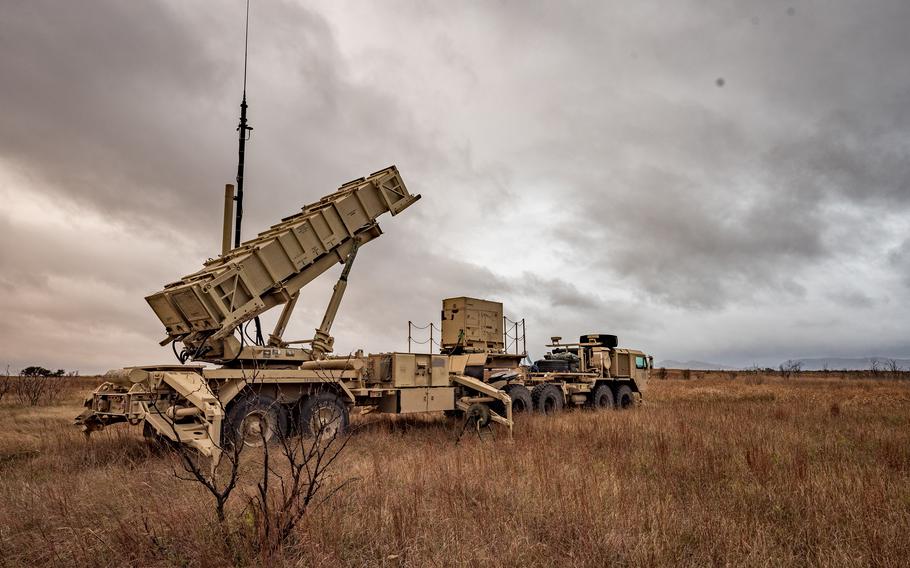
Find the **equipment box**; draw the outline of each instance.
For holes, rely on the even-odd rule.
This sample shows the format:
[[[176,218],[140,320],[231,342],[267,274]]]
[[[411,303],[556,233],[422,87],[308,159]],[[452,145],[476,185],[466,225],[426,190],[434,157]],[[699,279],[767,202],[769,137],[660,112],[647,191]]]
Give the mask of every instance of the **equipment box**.
[[[443,351],[459,347],[467,351],[480,351],[495,352],[503,350],[503,308],[502,303],[464,297],[443,299],[442,326],[442,337],[441,346]]]
[[[454,409],[455,405],[454,394],[455,389],[451,387],[423,388],[404,388],[399,391],[397,400],[391,397],[384,398],[380,405],[380,411],[388,413],[409,413],[431,411],[441,411]],[[395,408],[390,405],[397,402]]]

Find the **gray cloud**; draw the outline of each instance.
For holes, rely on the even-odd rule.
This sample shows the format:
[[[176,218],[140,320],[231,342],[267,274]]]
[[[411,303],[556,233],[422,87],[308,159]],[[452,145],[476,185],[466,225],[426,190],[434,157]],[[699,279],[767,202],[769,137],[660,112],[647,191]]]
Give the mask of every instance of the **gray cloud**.
[[[387,235],[363,250],[335,329],[339,349],[403,349],[408,321],[436,320],[443,296],[472,295],[503,300],[510,317],[528,318],[529,346],[541,346],[549,336],[609,331],[664,358],[717,360],[734,364],[817,355],[864,355],[883,348],[907,356],[910,248],[904,219],[910,210],[906,52],[909,4],[899,1],[807,3],[685,2],[676,5],[524,2],[472,3],[299,3],[289,0],[252,6],[249,90],[253,136],[248,152],[244,235],[250,235],[350,179],[396,162],[410,188],[425,198],[398,218],[381,220]],[[243,2],[218,9],[174,0],[136,4],[91,0],[72,7],[42,0],[12,0],[0,20],[0,63],[6,88],[0,90],[0,196],[6,203],[0,218],[0,309],[20,326],[3,331],[1,362],[94,370],[170,357],[155,344],[162,330],[141,297],[197,267],[218,249],[221,188],[234,177]],[[328,275],[307,289],[289,332],[305,337],[317,323],[333,282]]]

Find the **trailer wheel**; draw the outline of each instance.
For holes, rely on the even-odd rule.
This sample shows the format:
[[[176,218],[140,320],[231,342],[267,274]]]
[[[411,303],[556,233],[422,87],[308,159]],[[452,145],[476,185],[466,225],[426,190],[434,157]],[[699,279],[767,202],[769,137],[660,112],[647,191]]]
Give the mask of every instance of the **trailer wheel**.
[[[337,395],[331,392],[320,392],[306,398],[300,406],[300,431],[303,436],[310,437],[319,434],[322,439],[329,441],[342,434],[347,430],[349,422],[349,415],[348,408]]]
[[[562,410],[564,401],[563,396],[559,389],[554,385],[547,383],[543,383],[534,387],[532,391],[532,397],[534,409],[540,413],[549,415],[557,413]]]
[[[631,389],[628,385],[622,385],[617,388],[615,396],[615,404],[617,409],[627,409],[632,407],[634,403],[633,393]]]
[[[511,385],[507,385],[504,390],[509,395],[512,400],[512,410],[513,414],[518,413],[530,413],[533,409],[533,400],[530,392],[525,386],[518,384]]]
[[[238,441],[248,447],[259,447],[272,441],[277,437],[286,434],[288,421],[286,408],[273,398],[264,394],[250,393],[235,402],[227,412],[227,423],[229,427],[226,438],[228,442]]]
[[[614,405],[614,400],[612,391],[609,385],[605,384],[598,384],[593,390],[589,399],[589,406],[594,409],[598,410],[609,409],[613,409]]]
[[[505,385],[502,390],[506,392],[512,400],[512,411],[513,415],[520,413],[530,413],[534,408],[531,392],[524,386],[520,384]],[[494,411],[501,416],[505,416],[505,405],[500,401],[496,401],[490,405]]]

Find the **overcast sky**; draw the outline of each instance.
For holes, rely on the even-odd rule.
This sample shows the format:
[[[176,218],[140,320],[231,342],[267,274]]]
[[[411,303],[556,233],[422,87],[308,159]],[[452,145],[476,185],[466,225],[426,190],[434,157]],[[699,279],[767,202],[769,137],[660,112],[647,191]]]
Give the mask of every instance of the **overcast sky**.
[[[244,232],[246,238],[351,180],[395,163],[411,191],[424,198],[401,215],[379,219],[385,234],[359,254],[334,332],[337,350],[406,350],[407,321],[437,321],[443,297],[466,295],[503,301],[510,318],[527,318],[529,352],[538,358],[548,337],[607,331],[661,359],[697,359],[740,366],[774,364],[792,357],[910,356],[910,1],[451,2],[252,1],[248,95],[253,136],[248,148]],[[223,187],[235,177],[237,116],[242,84],[243,1],[217,2],[89,0],[0,0],[0,314],[0,363],[15,370],[29,364],[94,372],[118,366],[173,361],[170,349],[157,346],[165,331],[143,298],[219,253]],[[312,337],[339,268],[306,288],[287,337]]]

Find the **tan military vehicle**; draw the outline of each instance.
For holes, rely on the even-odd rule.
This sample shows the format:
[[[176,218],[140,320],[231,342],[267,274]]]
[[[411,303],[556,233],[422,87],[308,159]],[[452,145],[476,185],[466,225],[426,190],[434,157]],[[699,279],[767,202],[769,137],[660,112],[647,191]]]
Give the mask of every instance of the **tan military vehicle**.
[[[552,412],[570,404],[609,407],[614,399],[626,407],[646,383],[648,365],[640,366],[643,354],[604,344],[597,335],[576,344],[555,344],[546,362],[525,368],[519,364],[524,356],[503,351],[502,304],[465,298],[446,300],[443,307],[443,348],[440,354],[395,353],[334,355],[331,331],[356,256],[362,246],[383,234],[375,219],[387,212],[395,216],[421,198],[409,193],[395,166],[348,183],[234,249],[227,251],[231,200],[225,200],[224,254],[204,263],[204,267],[145,298],[168,333],[161,346],[170,344],[181,365],[134,366],[109,372],[106,381],[85,400],[85,411],[75,420],[87,433],[121,421],[143,426],[146,437],[186,444],[217,460],[225,442],[259,445],[282,433],[336,432],[346,428],[352,411],[394,413],[444,411],[463,414],[478,426],[493,422],[512,430],[512,406]],[[304,286],[339,263],[344,265],[320,325],[311,339],[286,341],[282,336]],[[275,328],[266,341],[259,332],[258,315],[282,305]]]
[[[536,411],[550,414],[571,406],[584,406],[592,408],[628,408],[640,400],[646,389],[653,359],[641,351],[619,348],[616,335],[590,334],[581,336],[578,343],[561,343],[561,337],[553,337],[550,351],[543,358],[530,365],[521,365],[526,353],[509,353],[505,351],[506,339],[502,303],[462,297],[443,300],[441,351],[468,354],[465,373],[501,389],[511,397],[513,412]],[[497,402],[493,408],[502,408]]]

